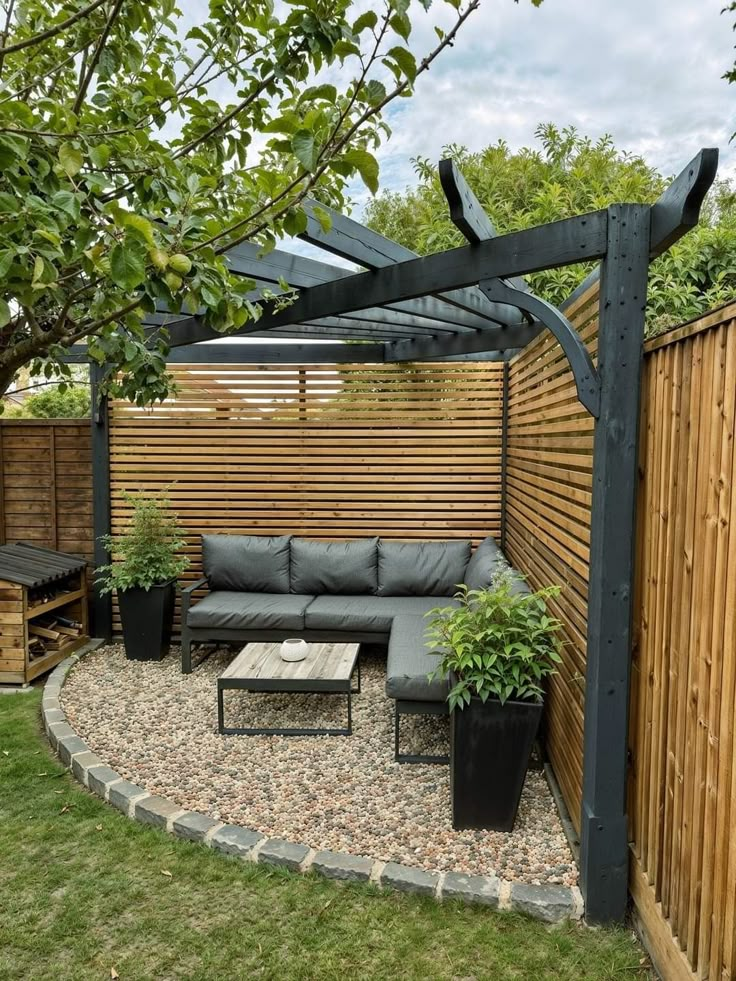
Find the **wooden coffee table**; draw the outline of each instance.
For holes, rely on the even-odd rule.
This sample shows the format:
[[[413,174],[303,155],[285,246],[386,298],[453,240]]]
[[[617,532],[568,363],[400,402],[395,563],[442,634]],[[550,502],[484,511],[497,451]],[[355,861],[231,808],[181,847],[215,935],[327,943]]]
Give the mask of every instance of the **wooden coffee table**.
[[[218,726],[220,734],[273,735],[352,735],[352,714],[351,695],[360,693],[359,644],[310,643],[306,659],[296,662],[283,661],[280,656],[280,642],[247,644],[217,680],[218,706]],[[264,693],[305,693],[338,694],[347,695],[347,727],[334,729],[280,728],[237,728],[224,726],[223,692],[234,689]],[[352,688],[352,679],[357,667],[357,688]]]

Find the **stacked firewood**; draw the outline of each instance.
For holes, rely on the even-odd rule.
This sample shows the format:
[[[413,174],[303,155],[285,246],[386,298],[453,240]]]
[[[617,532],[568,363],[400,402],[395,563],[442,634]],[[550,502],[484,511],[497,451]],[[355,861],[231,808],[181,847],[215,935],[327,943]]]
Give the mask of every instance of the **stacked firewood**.
[[[28,626],[29,636],[29,658],[33,659],[58,650],[74,638],[82,636],[82,623],[64,616],[48,614],[30,621]]]

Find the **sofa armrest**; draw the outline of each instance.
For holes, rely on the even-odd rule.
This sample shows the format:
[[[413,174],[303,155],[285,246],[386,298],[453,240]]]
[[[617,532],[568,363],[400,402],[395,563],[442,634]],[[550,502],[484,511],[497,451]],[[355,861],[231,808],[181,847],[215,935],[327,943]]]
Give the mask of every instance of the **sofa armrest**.
[[[181,604],[181,613],[182,623],[186,624],[186,617],[192,601],[194,591],[202,588],[208,585],[208,578],[203,577],[181,590],[182,601]]]

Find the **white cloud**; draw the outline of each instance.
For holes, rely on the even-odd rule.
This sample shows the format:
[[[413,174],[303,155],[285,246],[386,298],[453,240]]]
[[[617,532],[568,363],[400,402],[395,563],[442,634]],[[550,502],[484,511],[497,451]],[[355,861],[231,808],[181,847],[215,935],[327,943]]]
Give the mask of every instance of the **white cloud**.
[[[486,0],[461,31],[457,41],[419,81],[414,97],[390,108],[389,117],[394,133],[380,151],[382,188],[401,188],[414,182],[411,158],[421,155],[437,161],[445,144],[455,142],[477,149],[503,138],[514,148],[534,143],[534,130],[541,121],[573,126],[593,137],[610,132],[617,147],[639,153],[666,175],[679,171],[702,145],[721,148],[721,174],[736,174],[736,148],[727,141],[736,127],[736,86],[729,86],[721,77],[734,61],[732,21],[720,14],[722,0],[583,0],[546,0],[538,10],[527,0]],[[430,28],[416,11],[414,41],[418,50],[431,46]],[[366,200],[365,191],[355,186],[358,204]]]

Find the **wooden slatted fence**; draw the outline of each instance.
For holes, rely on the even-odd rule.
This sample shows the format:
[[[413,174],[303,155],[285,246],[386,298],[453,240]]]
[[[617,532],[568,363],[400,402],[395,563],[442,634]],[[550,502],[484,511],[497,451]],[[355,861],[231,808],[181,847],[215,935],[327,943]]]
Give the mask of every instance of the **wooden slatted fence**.
[[[579,829],[582,776],[582,761],[592,466],[593,419],[578,402],[572,373],[560,346],[549,332],[545,332],[510,363],[507,454],[506,549],[512,563],[528,575],[531,584],[538,587],[554,583],[564,587],[559,599],[551,604],[552,612],[564,622],[565,657],[558,674],[550,680],[545,713],[547,750],[574,824]],[[598,288],[597,284],[565,311],[595,357],[598,325]]]
[[[736,400],[736,304],[644,345],[637,569],[631,710],[629,815],[632,846],[631,891],[649,945],[665,978],[736,978],[736,765],[736,531],[734,404]],[[580,824],[590,501],[592,481],[592,423],[576,402],[572,376],[555,341],[545,334],[511,363],[507,471],[507,551],[535,586],[556,582],[566,587],[554,611],[565,622],[567,646],[561,672],[551,682],[547,705],[547,748],[574,823]],[[595,287],[565,311],[595,355],[598,295]]]
[[[637,607],[639,611],[639,635],[634,657],[630,740],[632,760],[629,795],[632,848],[631,888],[651,949],[668,978],[736,978],[736,771],[736,492],[735,415],[736,393],[736,303],[646,346],[642,422],[642,468],[639,509]]]
[[[37,420],[33,419],[0,419],[0,539],[4,542],[25,541],[92,559],[93,554],[91,446],[90,421],[86,419]]]
[[[451,365],[309,366],[175,366],[178,397],[149,411],[115,401],[110,413],[112,531],[120,531],[130,511],[123,490],[166,491],[185,529],[192,579],[200,574],[200,533],[292,534],[323,539],[355,538],[370,535],[408,539],[480,538],[500,531],[501,434],[503,365],[490,362]]]

